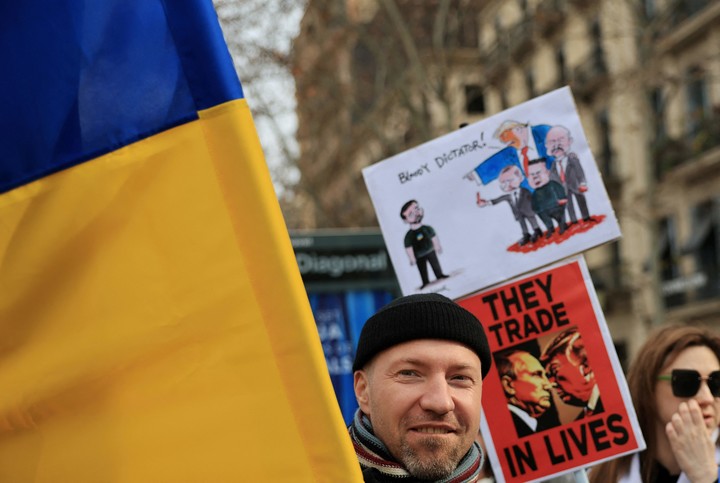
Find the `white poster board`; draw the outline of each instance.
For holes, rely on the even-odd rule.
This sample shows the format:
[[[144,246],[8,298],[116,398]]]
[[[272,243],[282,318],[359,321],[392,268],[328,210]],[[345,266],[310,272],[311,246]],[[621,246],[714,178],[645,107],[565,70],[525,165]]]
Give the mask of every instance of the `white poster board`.
[[[365,168],[363,173],[400,286],[403,293],[438,292],[454,299],[620,237],[619,226],[582,128],[569,87],[565,87],[539,97]]]

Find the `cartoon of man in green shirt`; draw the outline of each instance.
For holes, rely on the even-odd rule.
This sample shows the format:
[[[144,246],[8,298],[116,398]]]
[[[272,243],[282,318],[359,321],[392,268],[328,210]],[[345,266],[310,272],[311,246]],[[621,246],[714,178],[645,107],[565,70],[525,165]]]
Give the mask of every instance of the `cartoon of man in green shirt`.
[[[402,206],[400,214],[402,219],[410,225],[410,229],[406,234],[404,240],[404,244],[411,265],[417,265],[422,281],[421,289],[426,287],[429,283],[427,266],[428,262],[432,268],[437,280],[448,278],[443,272],[437,255],[443,252],[438,238],[433,228],[428,225],[422,225],[422,221],[424,214],[424,210],[419,205],[416,200],[410,200]]]

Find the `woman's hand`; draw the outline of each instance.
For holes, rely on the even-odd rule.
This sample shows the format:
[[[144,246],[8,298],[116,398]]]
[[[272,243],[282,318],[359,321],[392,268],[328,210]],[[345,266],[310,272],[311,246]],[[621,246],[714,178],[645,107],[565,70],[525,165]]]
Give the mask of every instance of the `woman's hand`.
[[[715,446],[708,433],[699,404],[694,399],[687,402],[683,402],[679,405],[678,410],[672,417],[671,421],[666,424],[666,433],[677,462],[681,469],[692,483],[711,483],[716,481],[718,477],[718,468],[715,458]]]

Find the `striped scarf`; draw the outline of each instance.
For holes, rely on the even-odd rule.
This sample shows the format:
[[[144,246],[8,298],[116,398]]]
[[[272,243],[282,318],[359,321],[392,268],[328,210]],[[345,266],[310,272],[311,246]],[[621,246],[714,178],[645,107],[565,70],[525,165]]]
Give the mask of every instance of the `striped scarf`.
[[[354,419],[348,429],[360,464],[363,470],[374,468],[390,481],[396,481],[404,483],[419,481],[411,476],[403,466],[394,460],[385,446],[373,433],[372,425],[368,417],[358,409],[355,414]],[[444,479],[436,481],[436,483],[472,483],[478,480],[483,458],[482,451],[477,443],[474,443],[468,452],[461,460],[451,475]]]

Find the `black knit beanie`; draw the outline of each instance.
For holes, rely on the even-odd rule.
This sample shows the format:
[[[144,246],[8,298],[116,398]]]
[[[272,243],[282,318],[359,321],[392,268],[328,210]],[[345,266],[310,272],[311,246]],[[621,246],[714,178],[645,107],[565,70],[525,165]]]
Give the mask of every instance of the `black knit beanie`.
[[[492,364],[491,354],[484,330],[478,319],[471,313],[448,298],[439,294],[431,293],[427,294],[417,294],[401,297],[389,303],[368,319],[363,328],[360,335],[352,371],[360,370],[377,354],[393,346],[406,342],[419,339],[440,339],[456,341],[465,345],[477,354],[481,362],[482,378],[486,376]]]

